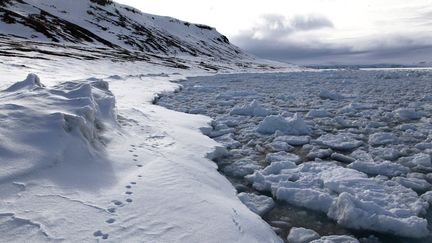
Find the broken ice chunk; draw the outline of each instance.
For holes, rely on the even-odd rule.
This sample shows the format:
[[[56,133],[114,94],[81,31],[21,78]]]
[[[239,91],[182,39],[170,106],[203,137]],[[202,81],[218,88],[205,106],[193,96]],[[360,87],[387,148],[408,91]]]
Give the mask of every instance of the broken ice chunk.
[[[396,136],[392,133],[386,132],[377,132],[379,133],[372,134],[369,138],[369,144],[373,146],[378,146],[392,144],[396,143],[398,140]]]
[[[274,208],[275,204],[272,198],[267,196],[261,195],[257,195],[255,194],[242,192],[238,194],[238,198],[253,212],[261,216],[262,216],[268,212],[273,208]]]
[[[252,116],[258,116],[263,117],[267,116],[271,114],[271,111],[268,110],[263,107],[255,100],[254,100],[249,104],[247,104],[239,107],[235,107],[231,110],[230,114],[233,115]]]
[[[306,124],[302,118],[296,114],[290,118],[285,118],[280,115],[271,115],[266,117],[263,121],[258,124],[257,132],[264,134],[272,134],[279,130],[285,134],[294,135],[307,135],[311,133],[311,128]]]
[[[288,236],[287,239],[289,243],[308,243],[314,240],[319,239],[320,239],[320,235],[316,232],[310,229],[303,228],[299,227],[292,227],[290,231]]]
[[[381,175],[393,177],[393,176],[397,176],[399,175],[408,173],[410,170],[406,167],[397,163],[395,163],[388,161],[377,162],[363,161],[356,161],[348,165],[348,167],[368,174],[371,175]]]
[[[403,121],[416,120],[420,119],[422,116],[422,114],[418,112],[413,109],[407,108],[400,108],[394,111],[399,119]]]
[[[362,141],[361,141],[354,139],[352,134],[346,133],[342,133],[335,135],[331,134],[327,134],[323,135],[316,140],[318,143],[337,150],[347,151],[352,150],[362,145]]]

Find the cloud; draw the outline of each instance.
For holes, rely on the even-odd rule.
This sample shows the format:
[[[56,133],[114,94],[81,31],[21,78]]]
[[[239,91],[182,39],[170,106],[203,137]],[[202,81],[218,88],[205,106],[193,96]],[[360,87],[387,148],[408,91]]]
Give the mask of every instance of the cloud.
[[[324,28],[329,27],[329,28],[333,28],[334,26],[332,22],[327,18],[323,16],[319,15],[308,15],[306,16],[302,15],[298,15],[291,19],[291,23],[296,29],[297,30],[312,30]]]
[[[236,44],[255,55],[266,58],[302,64],[322,64],[327,63],[362,64],[385,63],[396,63],[411,64],[415,62],[425,61],[432,62],[432,34],[420,31],[412,30],[386,32],[370,34],[355,38],[324,38],[332,35],[335,31],[333,22],[323,16],[317,15],[294,16],[290,19],[280,15],[265,15],[252,29],[242,32],[231,40]]]
[[[264,15],[260,18],[256,24],[251,30],[243,31],[241,35],[256,39],[273,39],[282,38],[287,36],[296,32],[316,30],[324,28],[332,28],[333,24],[330,20],[323,16],[319,15],[298,15],[291,18],[288,18],[282,15],[268,14],[270,15]]]

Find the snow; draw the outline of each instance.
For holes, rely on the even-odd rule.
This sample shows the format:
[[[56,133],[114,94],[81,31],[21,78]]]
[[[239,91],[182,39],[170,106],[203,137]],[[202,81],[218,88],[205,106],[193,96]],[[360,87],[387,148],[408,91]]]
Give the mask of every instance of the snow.
[[[0,219],[2,223],[1,241],[25,241],[31,237],[35,241],[57,241],[61,239],[72,239],[83,242],[99,241],[105,238],[110,242],[119,241],[173,242],[178,241],[235,242],[282,242],[271,229],[259,216],[253,213],[239,200],[233,187],[217,170],[217,166],[210,159],[216,159],[227,155],[226,149],[201,133],[200,128],[209,127],[210,119],[199,115],[190,115],[168,110],[151,104],[157,93],[178,90],[178,85],[168,81],[184,77],[179,75],[156,75],[161,72],[172,73],[169,68],[137,63],[128,66],[104,61],[71,61],[71,69],[64,69],[64,61],[53,61],[39,62],[40,67],[22,59],[30,68],[5,66],[0,64],[3,82],[0,97],[0,113],[3,120],[0,132],[2,144],[0,151],[1,162],[0,190],[2,197],[0,204]],[[29,75],[23,82],[11,83],[28,70],[42,75]],[[212,224],[201,224],[207,218],[212,218]],[[150,76],[141,76],[141,72],[156,73]]]
[[[116,126],[115,100],[106,82],[98,80],[77,83],[71,82],[62,83],[52,88],[44,88],[40,81],[39,77],[34,74],[29,74],[25,80],[14,84],[0,93],[1,106],[0,111],[5,120],[0,133],[2,138],[8,138],[2,145],[2,154],[8,158],[1,165],[0,181],[5,181],[55,165],[58,159],[63,159],[64,154],[76,154],[77,158],[89,158],[94,154],[98,154],[98,149],[104,142],[102,131],[111,129]],[[72,160],[65,163],[77,163]]]
[[[268,116],[258,125],[257,132],[265,134],[272,134],[276,132],[276,131],[280,131],[288,135],[307,135],[311,133],[311,129],[298,114],[293,115],[295,116],[289,118],[285,118],[280,115],[272,115]]]
[[[300,227],[292,227],[290,231],[288,236],[287,239],[289,243],[308,243],[314,240],[320,239],[320,235],[316,232],[312,230]]]
[[[25,89],[32,89],[45,87],[41,84],[39,77],[37,75],[33,74],[29,74],[26,79],[20,82],[17,82],[5,90],[7,92],[14,92]]]
[[[376,232],[402,237],[419,238],[429,236],[426,211],[432,198],[427,191],[431,189],[430,158],[430,105],[421,101],[411,102],[420,92],[430,92],[429,79],[407,77],[408,81],[395,86],[392,79],[375,82],[375,72],[334,72],[346,76],[344,82],[336,80],[333,74],[307,72],[288,74],[248,74],[221,75],[175,83],[170,81],[203,74],[194,64],[198,59],[184,59],[191,69],[183,70],[141,62],[118,63],[105,60],[80,60],[50,57],[51,61],[2,57],[0,61],[1,84],[0,111],[3,126],[0,130],[0,147],[1,167],[10,166],[0,178],[0,207],[1,241],[56,241],[72,239],[82,242],[106,241],[187,242],[282,242],[275,233],[303,225],[282,213],[277,221],[273,220],[277,211],[271,205],[276,200],[283,200],[308,219],[314,210],[320,212],[312,230],[332,224],[319,221],[326,216],[339,229],[366,235]],[[272,112],[266,116],[229,114],[237,106],[263,107]],[[318,242],[358,242],[354,238],[323,228],[327,233]],[[420,120],[399,120],[395,110],[408,107],[422,115]],[[178,96],[180,101],[169,108],[197,114],[186,114],[150,104],[159,100],[169,99]],[[345,94],[343,98],[322,100],[316,94],[323,88]],[[329,112],[332,117],[309,117],[305,114],[314,110]],[[27,73],[36,73],[14,87],[13,81],[22,80]],[[264,215],[273,228],[251,210]],[[231,183],[244,192],[238,195]],[[300,86],[294,90],[285,89],[295,84]],[[245,71],[232,66],[230,71]],[[391,90],[383,97],[381,90]],[[355,80],[347,77],[358,75]]]

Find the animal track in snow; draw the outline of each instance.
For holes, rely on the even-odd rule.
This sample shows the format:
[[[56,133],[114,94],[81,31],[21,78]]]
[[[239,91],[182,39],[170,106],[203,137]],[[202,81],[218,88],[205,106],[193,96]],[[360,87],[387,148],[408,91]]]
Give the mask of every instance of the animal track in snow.
[[[111,224],[115,222],[115,219],[111,218],[107,220],[106,219],[106,223]]]
[[[92,234],[96,237],[101,237],[103,239],[108,239],[109,235],[110,234],[106,234],[105,232],[105,234],[100,230],[97,231]]]
[[[113,200],[112,202],[114,205],[119,206],[123,204],[121,201],[117,200]]]

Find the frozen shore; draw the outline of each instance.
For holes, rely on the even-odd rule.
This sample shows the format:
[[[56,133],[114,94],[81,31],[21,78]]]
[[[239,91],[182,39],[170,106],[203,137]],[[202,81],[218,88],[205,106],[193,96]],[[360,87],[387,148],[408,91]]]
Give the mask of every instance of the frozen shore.
[[[199,70],[190,70],[178,74],[178,69],[139,63],[115,63],[107,61],[80,61],[67,59],[60,61],[39,61],[35,64],[29,59],[5,58],[0,64],[1,79],[0,112],[4,124],[0,130],[1,146],[0,204],[0,241],[21,242],[31,238],[36,242],[58,241],[75,242],[138,242],[280,242],[281,240],[261,218],[252,212],[237,198],[236,191],[227,179],[218,172],[216,164],[208,159],[221,155],[216,142],[201,133],[200,128],[209,127],[210,119],[204,116],[179,113],[151,104],[158,93],[176,91],[181,87],[169,81],[205,73]],[[14,82],[24,79],[28,73],[33,73],[22,82]]]

